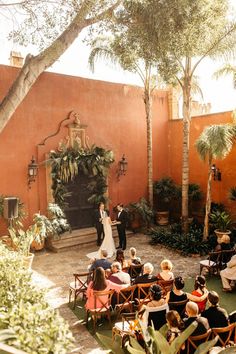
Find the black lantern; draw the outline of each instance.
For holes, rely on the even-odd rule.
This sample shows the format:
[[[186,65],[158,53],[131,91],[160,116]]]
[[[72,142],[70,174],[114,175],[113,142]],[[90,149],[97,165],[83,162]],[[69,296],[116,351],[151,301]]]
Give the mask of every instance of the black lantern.
[[[128,163],[126,159],[124,153],[121,159],[118,163],[118,170],[117,172],[118,178],[119,180],[120,176],[125,175],[127,171],[127,167]]]
[[[213,176],[213,179],[217,181],[221,181],[222,174],[221,173],[220,169],[215,166],[217,165],[213,164],[211,167],[212,172]]]
[[[30,189],[32,187],[30,186],[32,182],[35,182],[38,171],[38,164],[37,164],[35,159],[33,155],[31,161],[31,162],[28,166],[28,185]]]

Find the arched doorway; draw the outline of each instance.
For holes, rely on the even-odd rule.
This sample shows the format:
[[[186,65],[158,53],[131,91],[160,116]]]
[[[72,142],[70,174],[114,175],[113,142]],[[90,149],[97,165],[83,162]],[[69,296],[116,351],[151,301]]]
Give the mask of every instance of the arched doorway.
[[[89,183],[92,179],[85,175],[80,173],[71,181],[65,185],[68,192],[69,196],[65,197],[65,201],[67,205],[64,211],[72,229],[77,229],[89,227],[93,226],[94,222],[94,207],[88,201],[88,199],[91,195],[91,193],[87,187]]]

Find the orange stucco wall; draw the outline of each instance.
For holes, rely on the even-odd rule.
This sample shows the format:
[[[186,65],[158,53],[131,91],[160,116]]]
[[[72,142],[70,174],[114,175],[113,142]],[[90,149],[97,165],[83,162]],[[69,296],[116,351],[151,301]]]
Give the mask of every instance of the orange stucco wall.
[[[190,138],[190,149],[189,153],[190,171],[190,183],[198,183],[203,191],[205,196],[207,181],[207,164],[200,159],[194,144],[196,140],[203,130],[205,126],[232,122],[232,112],[225,112],[223,113],[211,114],[204,116],[193,117],[191,121]],[[231,212],[236,220],[236,203],[228,200],[228,194],[231,187],[236,185],[236,146],[234,146],[230,154],[223,160],[213,161],[220,170],[222,174],[222,181],[216,181],[212,180],[212,201],[225,204]],[[173,120],[168,123],[168,151],[169,160],[168,173],[177,183],[181,184],[182,149],[182,120]]]
[[[64,124],[58,135],[48,140],[44,147],[36,147],[44,138],[56,132],[59,122],[67,116],[69,112],[73,110],[79,113],[81,123],[87,125],[86,131],[91,145],[95,144],[114,151],[115,155],[115,162],[112,166],[109,177],[109,196],[111,200],[111,206],[119,202],[127,203],[131,201],[135,201],[140,197],[146,195],[147,189],[146,127],[144,104],[142,100],[142,90],[137,87],[120,84],[116,84],[51,73],[43,73],[37,81],[27,96],[18,108],[8,124],[0,135],[0,194],[19,196],[25,204],[29,217],[29,223],[33,214],[39,210],[44,213],[47,205],[46,190],[46,170],[44,164],[40,165],[37,181],[33,184],[30,190],[27,186],[27,167],[31,159],[32,155],[36,156],[39,163],[45,160],[45,154],[52,149],[56,149],[60,140],[67,135],[68,131]],[[153,107],[153,145],[154,179],[167,174],[168,168],[168,152],[166,148],[168,121],[167,91],[159,91],[154,94]],[[0,64],[0,75],[1,79],[0,92],[0,100],[4,97],[17,74],[18,69]],[[118,162],[124,153],[128,162],[128,170],[126,176],[121,176],[119,182],[116,177]]]

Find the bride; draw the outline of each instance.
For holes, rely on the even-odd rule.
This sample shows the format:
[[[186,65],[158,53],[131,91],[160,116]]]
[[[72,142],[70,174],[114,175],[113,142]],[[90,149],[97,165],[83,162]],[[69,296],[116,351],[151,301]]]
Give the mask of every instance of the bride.
[[[104,238],[102,243],[98,251],[87,254],[87,257],[90,258],[94,258],[98,259],[101,258],[101,253],[100,255],[101,250],[107,250],[108,254],[108,258],[112,257],[113,255],[116,251],[114,240],[112,234],[112,230],[111,225],[113,225],[114,224],[109,217],[105,211],[105,215],[102,219],[102,222],[104,230]]]

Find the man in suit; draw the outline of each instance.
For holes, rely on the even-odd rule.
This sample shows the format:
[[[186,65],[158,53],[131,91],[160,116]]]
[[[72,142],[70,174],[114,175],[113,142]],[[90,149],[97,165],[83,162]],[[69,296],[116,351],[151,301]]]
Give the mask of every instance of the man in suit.
[[[229,323],[228,322],[228,315],[225,309],[219,307],[219,297],[218,293],[214,291],[210,291],[208,295],[209,308],[206,310],[202,312],[201,316],[207,318],[210,326],[210,328],[227,327]]]
[[[192,322],[197,321],[198,326],[197,327],[191,335],[192,336],[197,336],[206,333],[210,327],[207,319],[203,317],[198,314],[198,306],[195,302],[189,301],[186,305],[186,313],[187,311],[188,318],[184,319],[184,324],[186,329]]]
[[[95,210],[95,225],[97,232],[97,246],[100,246],[104,237],[104,230],[102,221],[106,214],[105,210],[105,206],[104,203],[100,202],[98,206],[98,209]]]
[[[116,248],[122,248],[124,251],[126,248],[126,225],[128,220],[128,216],[127,212],[123,209],[123,205],[118,203],[117,208],[118,213],[117,218],[117,227],[119,239],[119,246]]]
[[[154,269],[153,265],[150,263],[145,263],[143,269],[143,275],[137,276],[134,282],[134,284],[142,284],[155,282],[157,281],[157,277],[154,275],[152,275],[152,273]]]
[[[94,260],[94,261],[91,266],[90,265],[89,271],[94,271],[96,268],[101,267],[105,270],[110,269],[112,263],[107,260],[108,253],[107,250],[101,250],[101,259]]]

